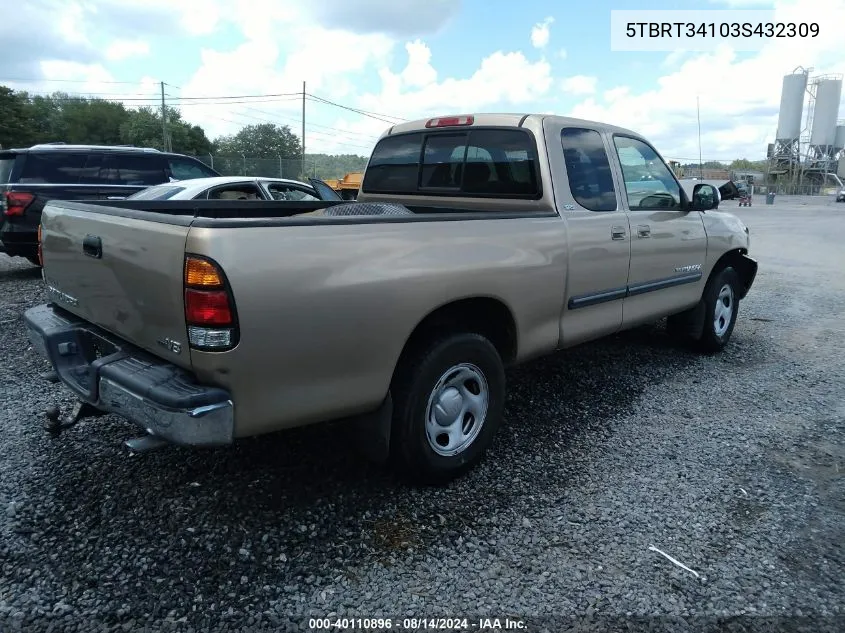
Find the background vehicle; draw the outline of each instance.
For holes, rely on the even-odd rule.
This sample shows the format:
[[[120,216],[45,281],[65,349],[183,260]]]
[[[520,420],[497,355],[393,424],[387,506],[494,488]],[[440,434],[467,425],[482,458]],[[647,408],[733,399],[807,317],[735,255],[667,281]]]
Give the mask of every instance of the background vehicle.
[[[176,182],[154,186],[129,196],[128,200],[277,200],[297,201],[341,200],[340,196],[325,183],[317,179],[309,179],[310,184],[288,179],[227,176],[204,178]]]
[[[31,146],[31,148],[0,150],[0,250],[12,256],[22,256],[37,264],[37,229],[44,204],[50,200],[122,199],[144,188],[174,179],[182,180],[220,175],[199,161],[183,155],[161,152],[155,149],[124,146],[69,145],[57,143]]]
[[[344,200],[356,200],[363,176],[363,172],[349,172],[339,179],[334,179],[326,180],[326,183],[334,190],[339,193]]]
[[[842,190],[839,190],[836,196],[836,202],[845,202],[845,189],[840,189]]]
[[[652,145],[631,130],[551,115],[489,115],[442,117],[393,126],[379,141],[370,159],[357,202],[188,202],[131,200],[120,203],[51,202],[43,216],[44,280],[53,303],[28,310],[25,318],[34,347],[50,359],[59,379],[93,410],[115,412],[139,425],[156,440],[191,445],[226,445],[235,439],[333,419],[354,419],[358,438],[374,457],[386,458],[413,480],[440,484],[458,475],[480,460],[503,418],[506,366],[668,316],[670,330],[707,352],[718,352],[729,342],[742,300],[754,281],[758,264],[748,257],[749,233],[738,217],[714,210],[720,196],[714,186],[698,183],[689,197]]]

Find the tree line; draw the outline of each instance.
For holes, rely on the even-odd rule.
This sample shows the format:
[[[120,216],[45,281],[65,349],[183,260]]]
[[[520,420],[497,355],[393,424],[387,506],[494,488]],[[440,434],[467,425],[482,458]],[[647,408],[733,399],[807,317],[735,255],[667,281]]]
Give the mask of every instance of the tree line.
[[[161,109],[152,107],[131,108],[120,102],[97,98],[72,96],[61,91],[48,95],[32,95],[0,85],[0,148],[27,147],[35,144],[60,141],[70,144],[128,145],[164,149]],[[257,159],[300,158],[302,149],[300,140],[288,126],[265,123],[245,126],[236,133],[211,140],[201,126],[184,121],[179,110],[166,106],[166,119],[171,151],[187,155],[244,156]],[[363,169],[367,157],[352,155],[336,156],[311,154],[306,156],[306,164],[318,164],[321,177],[337,178],[348,172]]]

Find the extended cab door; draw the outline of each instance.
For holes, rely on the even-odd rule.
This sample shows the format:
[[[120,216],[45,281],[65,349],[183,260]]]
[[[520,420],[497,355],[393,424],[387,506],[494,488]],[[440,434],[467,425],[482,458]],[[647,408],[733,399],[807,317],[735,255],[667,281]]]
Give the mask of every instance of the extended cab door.
[[[555,191],[555,202],[567,225],[568,257],[565,304],[561,320],[561,344],[565,347],[615,332],[621,327],[623,319],[623,300],[625,296],[631,248],[628,217],[619,202],[608,155],[607,139],[594,128],[566,126],[546,119],[544,126]]]
[[[628,283],[628,295],[624,302],[624,327],[632,327],[693,306],[700,299],[705,281],[702,277],[707,248],[707,238],[700,212],[690,210],[685,194],[674,175],[652,146],[640,139],[619,134],[613,134],[614,151],[618,159],[631,226],[631,262]]]

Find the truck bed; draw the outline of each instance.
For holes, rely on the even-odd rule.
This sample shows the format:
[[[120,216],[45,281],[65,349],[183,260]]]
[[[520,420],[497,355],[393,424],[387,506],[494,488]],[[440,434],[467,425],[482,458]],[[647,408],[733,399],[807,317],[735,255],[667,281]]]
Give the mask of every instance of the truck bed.
[[[362,215],[329,215],[328,208],[344,203],[236,202],[178,202],[122,201],[118,204],[56,203],[45,207],[42,236],[45,278],[51,297],[61,308],[165,360],[192,372],[200,382],[228,390],[236,403],[236,436],[248,435],[358,412],[377,406],[385,396],[395,364],[408,337],[421,320],[438,307],[457,300],[490,300],[511,309],[521,358],[558,346],[566,275],[567,245],[565,224],[554,210],[490,211],[428,206],[410,207],[380,203],[348,203],[337,212],[354,212]],[[236,347],[227,351],[205,351],[189,346],[184,301],[183,271],[186,254],[207,258],[223,270],[234,301],[240,335]],[[86,255],[86,241],[101,238],[101,257]],[[254,376],[273,376],[274,390]]]

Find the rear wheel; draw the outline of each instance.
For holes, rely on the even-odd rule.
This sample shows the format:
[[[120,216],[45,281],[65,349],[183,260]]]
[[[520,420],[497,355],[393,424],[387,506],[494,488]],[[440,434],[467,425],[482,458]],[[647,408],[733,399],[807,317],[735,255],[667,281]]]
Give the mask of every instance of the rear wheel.
[[[394,415],[391,436],[391,459],[397,470],[407,479],[419,484],[440,485],[462,475],[481,460],[502,421],[505,392],[505,377],[503,363],[496,349],[489,340],[477,334],[461,333],[435,339],[403,355],[391,388],[394,404]]]

